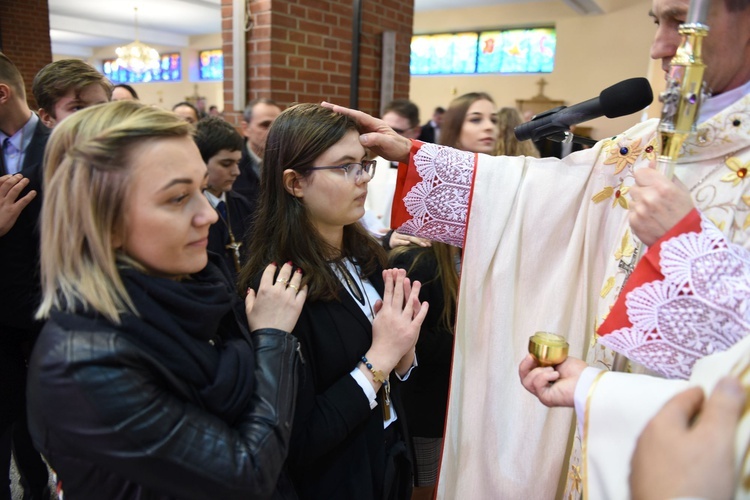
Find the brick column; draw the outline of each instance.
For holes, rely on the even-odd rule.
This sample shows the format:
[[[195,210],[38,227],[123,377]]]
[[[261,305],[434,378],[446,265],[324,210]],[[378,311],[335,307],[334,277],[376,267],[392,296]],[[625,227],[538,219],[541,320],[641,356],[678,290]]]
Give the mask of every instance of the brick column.
[[[41,68],[52,61],[48,4],[48,0],[31,0],[19,1],[3,0],[0,9],[0,45],[2,52],[10,58],[19,69],[24,79],[29,105],[34,110],[38,109],[31,93],[31,85],[34,77]]]
[[[318,102],[325,100],[347,105],[349,100],[352,53],[353,0],[249,0],[253,26],[247,34],[247,94],[245,102],[257,97],[270,97],[284,106],[297,102]],[[376,115],[380,107],[382,32],[389,30],[396,31],[396,52],[394,98],[409,98],[409,60],[413,18],[413,0],[362,0],[362,32],[360,38],[359,90],[359,109]],[[225,69],[224,92],[226,118],[237,124],[242,110],[235,110],[225,104],[233,99],[231,78],[242,77],[234,72],[231,63],[232,40],[231,33],[232,0],[222,0],[222,22]]]

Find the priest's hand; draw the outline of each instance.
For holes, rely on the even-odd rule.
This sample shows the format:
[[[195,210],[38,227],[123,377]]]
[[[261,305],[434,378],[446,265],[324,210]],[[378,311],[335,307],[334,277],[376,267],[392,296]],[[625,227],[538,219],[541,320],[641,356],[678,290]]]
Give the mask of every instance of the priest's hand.
[[[575,390],[580,375],[587,366],[587,363],[577,358],[569,357],[563,362],[553,367],[540,367],[535,358],[529,354],[519,365],[519,375],[522,385],[546,406],[551,407],[573,407]]]
[[[387,160],[408,163],[412,142],[398,134],[381,120],[373,117],[363,112],[325,102],[322,102],[322,106],[349,117],[355,121],[361,134],[360,141],[362,145]]]
[[[679,394],[670,400],[649,423],[640,436],[631,463],[630,485],[632,498],[638,500],[677,498],[707,498],[726,499],[733,498],[737,482],[735,460],[735,434],[738,422],[742,415],[745,399],[744,389],[736,379],[727,376],[719,382],[706,403],[702,389],[693,388]]]
[[[630,190],[629,220],[631,228],[636,236],[647,246],[651,246],[693,209],[694,205],[689,190],[677,179],[670,180],[654,169],[644,168],[636,171],[634,175],[636,183]]]

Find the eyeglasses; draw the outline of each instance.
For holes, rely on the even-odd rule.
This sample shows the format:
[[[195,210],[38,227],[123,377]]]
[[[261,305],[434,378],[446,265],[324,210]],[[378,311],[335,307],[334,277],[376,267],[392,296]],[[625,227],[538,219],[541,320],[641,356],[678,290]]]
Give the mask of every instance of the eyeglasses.
[[[365,171],[369,174],[370,178],[374,177],[376,166],[376,160],[364,160],[359,163],[351,163],[335,166],[328,166],[310,167],[306,170],[325,170],[340,169],[344,171],[345,177],[348,180],[353,180],[354,184],[359,184],[362,180],[362,176]]]

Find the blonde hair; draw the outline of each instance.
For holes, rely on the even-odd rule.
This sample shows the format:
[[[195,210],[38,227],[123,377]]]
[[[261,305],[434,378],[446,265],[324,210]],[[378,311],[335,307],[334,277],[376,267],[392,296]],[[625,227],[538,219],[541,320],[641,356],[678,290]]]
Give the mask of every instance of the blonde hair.
[[[172,113],[132,101],[120,101],[91,107],[77,112],[63,121],[54,129],[45,152],[45,194],[41,218],[41,260],[42,302],[35,316],[40,319],[47,318],[52,308],[73,312],[77,307],[92,308],[114,323],[119,324],[119,315],[127,310],[137,314],[118,272],[117,261],[123,257],[117,255],[112,242],[124,232],[124,208],[132,164],[129,152],[135,145],[144,141],[189,136],[192,127]]]
[[[497,114],[498,120],[498,139],[497,141],[495,155],[516,156],[530,156],[539,158],[539,152],[534,144],[531,140],[521,141],[515,138],[514,128],[524,122],[517,108],[505,107],[499,110]]]

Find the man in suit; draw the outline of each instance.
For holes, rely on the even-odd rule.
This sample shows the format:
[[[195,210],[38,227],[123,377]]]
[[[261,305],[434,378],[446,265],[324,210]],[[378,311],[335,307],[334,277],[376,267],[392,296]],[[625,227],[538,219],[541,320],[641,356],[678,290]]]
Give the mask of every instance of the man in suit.
[[[7,472],[9,468],[11,444],[24,487],[24,498],[49,498],[47,468],[33,447],[26,425],[25,402],[26,362],[42,324],[33,318],[40,298],[38,221],[42,203],[43,157],[51,127],[78,109],[109,100],[113,88],[104,76],[81,60],[62,60],[48,65],[36,75],[33,85],[34,96],[41,107],[38,115],[29,110],[23,81],[18,69],[4,54],[0,53],[0,172],[0,275],[2,279],[0,296],[0,469]],[[9,486],[0,485],[0,499],[11,498]]]
[[[38,300],[38,237],[36,225],[41,207],[40,187],[42,158],[49,130],[28,107],[22,78],[16,67],[4,54],[0,53],[0,143],[2,150],[0,157],[0,271],[2,282],[0,289],[0,409],[0,465],[7,479],[12,445],[19,471],[33,498],[44,494],[48,479],[47,469],[32,445],[25,427],[25,359],[31,344],[42,325],[32,320]],[[0,484],[0,498],[11,498],[9,483]]]
[[[432,119],[424,125],[422,127],[419,135],[417,139],[424,142],[433,143],[438,143],[440,136],[440,128],[445,110],[443,107],[437,107],[434,111]]]
[[[209,117],[198,122],[194,139],[208,170],[207,187],[203,192],[219,216],[218,221],[211,225],[209,233],[208,250],[223,256],[228,267],[235,279],[247,255],[246,251],[251,221],[250,205],[246,198],[233,191],[233,185],[240,175],[239,164],[244,143],[243,137],[236,131],[234,127],[219,117]]]
[[[281,112],[279,105],[273,100],[266,98],[258,98],[249,102],[244,111],[241,126],[242,135],[246,138],[246,144],[242,151],[242,155],[239,166],[240,170],[240,175],[234,184],[233,190],[243,196],[249,201],[254,213],[259,194],[261,170],[268,131],[272,123]]]

